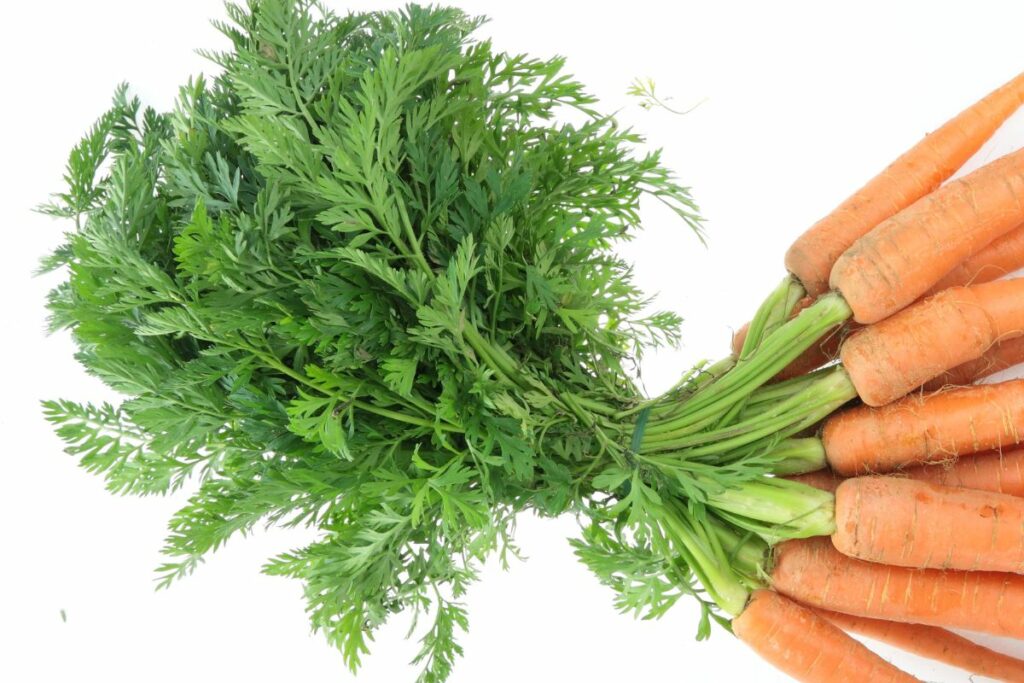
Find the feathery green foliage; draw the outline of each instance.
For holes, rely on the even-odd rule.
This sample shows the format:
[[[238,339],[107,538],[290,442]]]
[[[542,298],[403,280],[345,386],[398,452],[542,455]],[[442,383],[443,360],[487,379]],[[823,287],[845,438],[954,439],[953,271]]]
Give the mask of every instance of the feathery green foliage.
[[[757,562],[736,563],[737,549],[759,557],[762,543],[707,505],[722,488],[755,479],[771,468],[773,439],[748,440],[743,449],[707,455],[659,447],[679,402],[729,366],[697,369],[664,397],[646,402],[631,376],[644,349],[678,340],[675,314],[645,314],[648,303],[613,248],[638,230],[640,200],[651,196],[669,206],[699,236],[701,223],[690,195],[661,164],[657,153],[640,153],[641,137],[598,112],[594,99],[563,70],[564,62],[503,53],[471,36],[481,21],[444,7],[338,15],[306,0],[252,0],[247,7],[227,5],[230,23],[218,24],[232,47],[209,55],[224,71],[212,81],[197,77],[181,89],[175,111],[159,114],[118,89],[113,104],[70,154],[65,189],[43,210],[76,221],[76,229],[42,267],[69,274],[49,298],[53,329],[71,329],[86,369],[128,397],[120,407],[48,402],[44,408],[73,454],[119,493],[160,494],[194,480],[197,488],[170,523],[161,586],[187,574],[230,538],[264,524],[315,526],[320,540],[272,559],[265,571],[303,580],[311,623],[357,667],[375,628],[396,612],[408,609],[430,621],[421,642],[422,681],[443,681],[460,651],[454,637],[468,625],[461,599],[484,557],[514,553],[511,536],[516,512],[578,513],[587,525],[576,552],[618,595],[621,609],[658,617],[681,595],[694,595],[704,607],[702,637],[720,605],[734,612],[757,581]],[[650,423],[645,441],[633,437],[638,414]],[[730,424],[762,414],[735,409]]]

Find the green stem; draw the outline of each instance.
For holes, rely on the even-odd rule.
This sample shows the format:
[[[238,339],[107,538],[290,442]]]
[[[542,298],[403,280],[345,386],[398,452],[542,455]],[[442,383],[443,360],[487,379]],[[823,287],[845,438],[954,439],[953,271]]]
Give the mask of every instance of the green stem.
[[[748,326],[747,334],[739,354],[740,360],[745,360],[751,356],[765,337],[788,319],[800,298],[806,294],[805,290],[793,276],[788,276],[772,292],[758,309]]]
[[[764,458],[774,461],[770,471],[774,474],[782,476],[807,473],[823,469],[827,464],[825,449],[821,439],[816,437],[785,439],[767,453]]]
[[[783,538],[801,538],[829,535],[835,531],[835,499],[833,494],[799,483],[775,477],[764,477],[710,492],[707,497],[709,505],[731,514],[730,518],[745,520],[745,528],[758,533],[763,532]],[[706,478],[701,475],[697,475],[699,481]]]
[[[734,572],[714,532],[699,528],[684,512],[660,505],[656,510],[652,508],[667,536],[673,541],[674,549],[680,554],[717,605],[729,614],[738,615],[746,605],[750,592]]]
[[[771,408],[733,425],[715,430],[693,433],[691,428],[652,435],[646,433],[641,444],[641,453],[648,454],[670,451],[681,451],[684,457],[693,457],[726,452],[771,436],[796,424],[804,424],[812,417],[815,422],[857,396],[856,391],[845,369],[840,367],[831,370],[807,387]]]
[[[687,401],[681,414],[675,421],[678,427],[682,427],[711,415],[720,414],[768,381],[832,328],[849,319],[852,314],[850,307],[840,295],[832,293],[823,296],[814,304],[770,334],[762,343],[752,357],[739,361],[731,371],[693,396]]]

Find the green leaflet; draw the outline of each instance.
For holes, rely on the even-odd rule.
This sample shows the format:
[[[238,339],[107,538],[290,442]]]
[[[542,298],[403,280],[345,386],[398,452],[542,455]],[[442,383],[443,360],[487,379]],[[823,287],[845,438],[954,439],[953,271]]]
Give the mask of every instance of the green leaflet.
[[[155,493],[178,488],[193,475],[198,487],[170,523],[161,586],[193,571],[208,553],[259,524],[310,524],[322,531],[318,542],[271,559],[266,571],[303,580],[311,620],[356,668],[376,627],[403,609],[423,616],[421,681],[443,681],[460,651],[454,637],[468,624],[458,600],[485,556],[515,554],[510,538],[517,511],[584,514],[591,522],[577,552],[631,609],[657,616],[681,594],[696,595],[714,617],[689,561],[725,552],[702,528],[703,511],[663,501],[700,485],[677,466],[665,476],[630,459],[631,413],[643,400],[630,373],[644,349],[677,340],[677,315],[652,313],[613,246],[639,229],[639,201],[648,194],[668,204],[698,236],[701,222],[693,201],[636,133],[619,127],[563,69],[563,60],[504,54],[471,36],[481,22],[454,9],[410,6],[401,11],[335,15],[306,0],[255,0],[246,7],[227,5],[227,51],[205,53],[224,69],[213,81],[197,77],[184,86],[172,112],[146,110],[123,89],[69,157],[66,188],[43,210],[76,220],[76,228],[43,268],[66,268],[67,278],[51,295],[52,325],[73,332],[85,368],[128,396],[121,408],[47,402],[46,413],[84,467],[103,475],[118,492]],[[721,478],[749,479],[765,468],[732,469]]]

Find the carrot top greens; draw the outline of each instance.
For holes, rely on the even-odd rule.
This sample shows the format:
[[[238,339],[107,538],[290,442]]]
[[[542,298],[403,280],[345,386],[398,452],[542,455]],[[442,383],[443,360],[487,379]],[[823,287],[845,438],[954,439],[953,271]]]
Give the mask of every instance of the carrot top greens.
[[[653,154],[638,153],[642,138],[596,110],[594,98],[563,71],[563,61],[506,54],[470,36],[482,22],[453,9],[408,6],[404,11],[337,15],[307,1],[252,0],[247,8],[228,4],[230,51],[207,54],[223,71],[213,81],[198,77],[182,88],[174,112],[147,110],[124,89],[69,156],[65,189],[43,210],[75,221],[75,229],[43,266],[69,275],[51,294],[52,327],[72,330],[84,367],[129,398],[119,406],[47,402],[44,409],[83,466],[104,476],[112,491],[142,495],[169,492],[194,479],[198,488],[171,521],[160,585],[192,572],[206,554],[259,524],[315,525],[320,540],[272,559],[265,571],[304,580],[310,618],[355,668],[375,627],[406,609],[429,618],[418,659],[425,681],[442,681],[450,670],[467,617],[459,601],[483,557],[511,552],[513,516],[526,508],[547,516],[577,512],[587,526],[577,553],[620,597],[621,608],[658,616],[684,593],[703,604],[702,636],[717,606],[735,614],[758,581],[766,524],[726,487],[765,486],[761,475],[774,467],[800,472],[820,456],[779,440],[818,420],[838,398],[809,403],[802,392],[829,380],[755,390],[789,360],[751,361],[733,384],[748,387],[742,395],[716,390],[676,416],[679,400],[710,385],[732,362],[696,369],[666,396],[646,402],[633,380],[643,350],[677,340],[677,315],[644,313],[648,303],[612,247],[639,228],[639,203],[645,194],[665,202],[697,236],[702,223],[690,195]],[[759,320],[757,339],[780,327],[798,297],[784,284]],[[773,408],[780,396],[803,410],[785,422]],[[800,316],[803,333],[833,322]]]

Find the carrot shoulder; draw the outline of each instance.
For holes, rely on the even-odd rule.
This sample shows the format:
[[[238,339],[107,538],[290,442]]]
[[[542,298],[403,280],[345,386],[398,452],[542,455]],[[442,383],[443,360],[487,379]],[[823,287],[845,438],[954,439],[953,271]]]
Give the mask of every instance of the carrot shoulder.
[[[959,668],[974,674],[1012,683],[1024,683],[1024,661],[992,650],[942,628],[927,625],[903,623],[855,616],[826,610],[816,610],[820,615],[845,631],[859,634],[915,654]]]
[[[918,680],[887,662],[824,618],[773,591],[763,589],[754,592],[746,608],[731,624],[737,637],[775,667],[802,683],[830,683],[844,681],[865,681],[898,683]]]
[[[772,586],[779,592],[805,605],[865,617],[975,631],[1017,638],[1024,638],[1024,577],[1018,574],[906,568],[872,563],[848,557],[837,551],[826,536],[785,542],[776,547],[775,563],[771,572]]]
[[[853,311],[854,320],[864,324],[874,323],[899,311],[934,287],[949,271],[985,246],[1024,222],[1024,150],[1019,150],[945,185],[878,225],[849,248],[837,260],[830,274],[830,286],[840,292]]]
[[[1011,380],[999,383],[956,388],[925,394],[915,394],[879,408],[858,406],[833,415],[825,422],[822,437],[829,466],[841,475],[852,476],[859,474],[891,472],[908,465],[949,460],[954,457],[1013,446],[1024,440],[1024,380]]]
[[[962,364],[982,357],[996,342],[1024,336],[1024,278],[950,289],[917,303],[887,319],[859,330],[844,342],[840,356],[862,400],[869,405],[883,405],[903,396],[926,381]]]
[[[930,193],[962,166],[1018,107],[1024,100],[1024,73],[991,93],[924,138],[797,239],[787,252],[785,260],[787,268],[797,276],[810,294],[817,295],[828,289],[830,271],[841,254],[857,240],[883,221]]]
[[[1024,573],[1024,498],[985,491],[951,487],[899,477],[874,476],[848,479],[839,485],[835,493],[836,530],[832,535],[833,544],[843,554],[867,561],[905,567]]]

